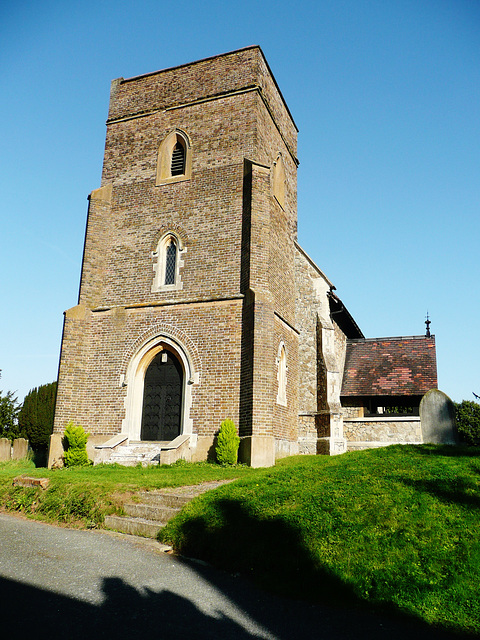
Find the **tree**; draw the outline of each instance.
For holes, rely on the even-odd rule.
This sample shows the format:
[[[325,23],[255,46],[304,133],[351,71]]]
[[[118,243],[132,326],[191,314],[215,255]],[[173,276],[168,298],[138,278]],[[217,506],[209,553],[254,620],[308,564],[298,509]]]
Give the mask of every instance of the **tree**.
[[[54,412],[57,382],[52,382],[33,389],[26,395],[21,409],[18,416],[19,427],[28,439],[31,446],[35,453],[47,450],[49,443],[49,438],[53,430]]]
[[[0,437],[6,437],[13,441],[14,439],[23,436],[18,424],[18,415],[20,408],[18,401],[13,392],[7,391],[5,394],[0,390]]]

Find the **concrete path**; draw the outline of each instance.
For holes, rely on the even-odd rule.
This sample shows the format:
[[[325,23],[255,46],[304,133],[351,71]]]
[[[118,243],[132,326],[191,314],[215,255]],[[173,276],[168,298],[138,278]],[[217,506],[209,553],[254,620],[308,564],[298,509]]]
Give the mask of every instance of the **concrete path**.
[[[429,629],[416,621],[383,619],[342,609],[335,609],[277,598],[255,588],[248,582],[198,563],[166,554],[158,543],[113,533],[64,529],[0,513],[0,629],[9,630],[8,638],[64,638],[68,640],[106,638],[118,639],[151,637],[157,639],[244,639],[257,638],[283,640],[298,639],[351,639],[428,640],[459,637]]]

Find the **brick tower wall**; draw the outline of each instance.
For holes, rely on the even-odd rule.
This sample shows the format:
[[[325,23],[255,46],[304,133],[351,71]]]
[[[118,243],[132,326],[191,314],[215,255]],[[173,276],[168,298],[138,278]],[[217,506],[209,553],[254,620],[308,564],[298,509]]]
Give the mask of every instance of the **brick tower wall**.
[[[187,348],[195,369],[189,418],[200,443],[200,457],[205,456],[222,419],[233,418],[245,438],[255,435],[291,442],[296,441],[298,349],[294,310],[293,244],[296,234],[296,128],[258,46],[180,67],[112,83],[101,188],[91,193],[78,307],[66,312],[54,431],[61,432],[71,418],[100,439],[121,432],[128,387],[124,384],[133,350],[155,333],[171,335]],[[160,142],[175,128],[185,131],[191,143],[191,179],[156,185],[157,156]],[[153,292],[154,252],[163,233],[173,230],[183,242],[180,267],[182,288]],[[281,339],[287,345],[288,363],[287,407],[277,406],[277,349]],[[280,153],[285,166],[285,201],[282,208],[272,195],[271,167]],[[245,160],[253,166],[250,189],[245,188]]]

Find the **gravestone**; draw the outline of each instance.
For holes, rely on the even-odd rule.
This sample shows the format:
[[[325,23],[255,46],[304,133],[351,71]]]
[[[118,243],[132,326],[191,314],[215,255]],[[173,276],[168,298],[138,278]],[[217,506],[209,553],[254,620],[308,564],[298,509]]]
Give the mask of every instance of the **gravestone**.
[[[0,438],[0,461],[7,461],[11,459],[11,443],[9,439],[7,438]]]
[[[26,458],[28,453],[28,440],[23,438],[18,438],[13,441],[13,448],[12,459],[17,460]]]
[[[455,410],[454,405],[450,398],[440,390],[432,389],[425,394],[420,403],[420,412],[422,436],[424,443],[439,444],[456,444],[458,440],[455,425]]]

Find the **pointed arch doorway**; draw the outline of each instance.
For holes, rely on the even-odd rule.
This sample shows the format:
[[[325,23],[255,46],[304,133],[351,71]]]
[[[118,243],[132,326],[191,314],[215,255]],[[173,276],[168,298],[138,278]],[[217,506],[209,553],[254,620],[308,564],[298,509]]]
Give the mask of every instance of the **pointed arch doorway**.
[[[192,402],[192,386],[198,377],[193,369],[191,356],[185,347],[172,337],[162,334],[147,340],[133,355],[127,367],[124,384],[127,388],[125,403],[125,417],[122,423],[122,433],[127,435],[131,442],[148,441],[153,442],[174,440],[177,436],[187,434],[193,439],[193,421],[190,414]]]
[[[184,372],[180,362],[176,355],[171,351],[163,350],[156,354],[149,364],[145,373],[143,394],[142,417],[140,437],[141,441],[171,441],[181,434],[183,389]]]

